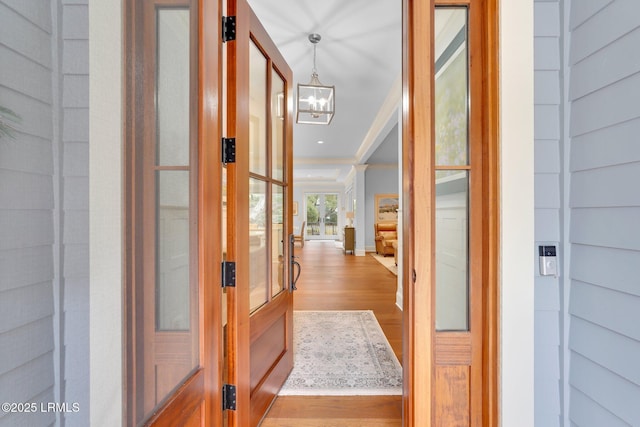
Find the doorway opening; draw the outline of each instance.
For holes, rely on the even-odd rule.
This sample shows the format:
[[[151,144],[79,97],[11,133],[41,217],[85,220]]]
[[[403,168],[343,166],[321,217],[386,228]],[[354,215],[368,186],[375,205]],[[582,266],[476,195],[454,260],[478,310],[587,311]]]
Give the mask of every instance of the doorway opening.
[[[305,193],[303,210],[306,226],[305,234],[307,239],[312,240],[337,240],[340,236],[338,225],[339,197],[338,193]]]
[[[396,277],[375,260],[370,254],[360,257],[345,254],[333,241],[309,241],[302,247],[296,246],[295,253],[303,267],[294,296],[294,311],[372,311],[398,361],[402,362],[402,312],[395,303]],[[393,423],[400,425],[402,417],[402,395],[341,396],[292,396],[278,396],[262,423],[263,427],[287,425],[310,425],[314,422],[324,425],[349,425],[349,421],[357,425],[390,425],[382,423]]]

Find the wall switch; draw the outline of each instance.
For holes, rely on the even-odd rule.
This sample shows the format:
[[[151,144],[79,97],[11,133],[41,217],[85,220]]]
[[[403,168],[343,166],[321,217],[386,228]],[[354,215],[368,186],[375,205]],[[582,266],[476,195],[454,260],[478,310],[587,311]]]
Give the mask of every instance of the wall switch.
[[[552,276],[557,277],[557,267],[556,246],[539,246],[539,263],[540,275],[545,276]]]

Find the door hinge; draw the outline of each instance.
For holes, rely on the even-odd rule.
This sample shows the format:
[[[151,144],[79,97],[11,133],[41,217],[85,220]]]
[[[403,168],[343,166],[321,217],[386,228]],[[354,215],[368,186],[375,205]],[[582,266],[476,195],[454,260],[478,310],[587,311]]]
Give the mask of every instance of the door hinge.
[[[236,159],[236,142],[235,138],[222,138],[222,162],[226,164],[229,163],[235,163]]]
[[[222,16],[222,42],[232,41],[236,39],[236,16]]]
[[[222,288],[229,287],[236,287],[236,262],[223,261],[222,264]]]
[[[222,400],[223,410],[236,410],[236,386],[229,384],[224,384],[222,390]]]

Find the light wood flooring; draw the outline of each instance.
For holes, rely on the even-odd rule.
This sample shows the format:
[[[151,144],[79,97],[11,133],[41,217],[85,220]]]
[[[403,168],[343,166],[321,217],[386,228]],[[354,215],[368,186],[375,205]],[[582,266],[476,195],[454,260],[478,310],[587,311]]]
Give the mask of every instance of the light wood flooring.
[[[294,295],[294,310],[373,310],[399,361],[402,361],[402,312],[395,304],[396,276],[369,255],[362,257],[344,254],[332,241],[307,241],[302,249],[296,245],[296,253],[302,266],[302,272],[297,285],[298,289]],[[402,408],[401,396],[283,396],[277,398],[261,425],[263,427],[354,427],[358,426],[375,427],[401,426]]]

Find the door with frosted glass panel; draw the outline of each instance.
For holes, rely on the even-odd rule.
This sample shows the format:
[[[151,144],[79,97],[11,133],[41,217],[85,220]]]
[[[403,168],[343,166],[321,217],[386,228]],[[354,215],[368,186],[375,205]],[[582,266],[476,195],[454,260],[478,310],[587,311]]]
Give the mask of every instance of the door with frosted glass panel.
[[[199,4],[196,0],[152,0],[144,2],[127,2],[125,15],[126,31],[127,65],[132,71],[127,74],[126,93],[131,102],[127,104],[125,167],[125,208],[126,274],[125,305],[127,319],[125,338],[127,352],[125,402],[126,425],[173,425],[194,426],[219,424],[222,410],[212,404],[214,397],[219,396],[218,366],[214,361],[219,348],[220,306],[219,274],[214,263],[200,263],[201,257],[215,259],[213,230],[220,225],[211,209],[220,210],[219,192],[211,191],[219,166],[202,168],[203,162],[211,165],[212,147],[202,144],[202,133],[217,134],[217,123],[210,116],[199,122],[211,106],[200,104],[199,91],[206,89],[213,93],[219,89],[215,79],[218,70],[212,70],[211,81],[198,81],[199,70],[205,61],[214,62],[218,48],[209,44],[208,53],[198,56],[199,34],[216,33],[216,25],[198,32],[199,13],[215,17],[220,13],[216,4]]]
[[[409,108],[410,123],[406,125],[408,136],[404,139],[410,147],[405,157],[409,166],[412,191],[408,194],[412,204],[408,223],[413,234],[412,247],[408,254],[409,276],[413,282],[406,289],[405,299],[412,302],[408,315],[429,321],[411,323],[405,330],[415,341],[408,343],[415,348],[407,353],[407,383],[411,388],[407,416],[415,425],[454,426],[481,426],[490,415],[487,409],[491,403],[488,392],[494,373],[487,370],[496,331],[487,329],[487,319],[491,319],[486,300],[490,286],[489,259],[492,241],[488,226],[492,220],[487,196],[490,173],[486,161],[489,152],[487,114],[491,107],[487,102],[484,69],[483,9],[486,5],[483,0],[453,0],[441,5],[436,2],[426,2],[413,9],[409,30],[416,44],[411,50],[411,77],[408,97],[411,101]],[[422,378],[419,385],[413,379]]]
[[[193,11],[188,7],[164,7],[159,3],[147,16],[155,25],[155,49],[150,53],[156,57],[153,84],[147,84],[147,89],[155,99],[155,114],[149,118],[154,125],[145,144],[144,201],[143,209],[148,219],[145,223],[144,268],[144,369],[144,408],[141,414],[150,412],[172,393],[199,365],[198,342],[197,211],[197,152],[192,117],[193,112],[191,68]]]
[[[236,159],[226,165],[227,187],[227,259],[236,265],[236,286],[227,289],[227,363],[229,382],[237,386],[237,409],[228,413],[229,425],[257,425],[274,399],[293,366],[293,289],[291,278],[292,251],[289,242],[293,231],[292,198],[292,132],[293,106],[292,72],[273,42],[247,4],[246,0],[228,0],[227,13],[236,17],[236,39],[225,46],[227,59],[227,136],[236,139]]]

